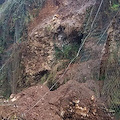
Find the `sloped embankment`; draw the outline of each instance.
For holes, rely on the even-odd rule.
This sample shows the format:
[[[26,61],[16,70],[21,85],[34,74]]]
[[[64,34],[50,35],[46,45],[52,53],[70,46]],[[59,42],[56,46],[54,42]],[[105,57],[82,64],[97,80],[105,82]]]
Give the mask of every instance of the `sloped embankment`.
[[[95,96],[93,91],[88,88],[88,84],[86,83],[82,84],[77,82],[78,81],[70,81],[56,90],[54,91],[49,91],[47,87],[45,86],[38,85],[38,86],[31,87],[16,95],[10,100],[13,101],[13,100],[15,101],[10,103],[13,104],[13,108],[12,105],[8,110],[11,109],[11,113],[13,114],[6,114],[10,116],[9,117],[20,116],[20,118],[23,114],[26,120],[64,120],[62,119],[67,120],[112,120],[112,118],[110,116],[103,103],[98,100],[97,99]],[[7,113],[7,108],[2,111],[2,115],[6,115],[4,114]],[[42,98],[42,97],[47,91],[48,93],[48,94]],[[43,98],[40,100],[38,99]],[[35,103],[38,102],[37,104]]]

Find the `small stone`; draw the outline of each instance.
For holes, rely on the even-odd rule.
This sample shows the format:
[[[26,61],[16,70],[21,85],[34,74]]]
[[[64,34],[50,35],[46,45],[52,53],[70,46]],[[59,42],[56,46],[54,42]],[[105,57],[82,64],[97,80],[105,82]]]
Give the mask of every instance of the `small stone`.
[[[95,108],[93,111],[93,115],[95,115],[97,111]]]
[[[60,117],[64,117],[65,111],[61,111],[60,115],[62,116]]]
[[[80,102],[80,100],[73,100],[74,103],[79,104]]]
[[[95,101],[95,97],[93,95],[91,98],[92,101]]]
[[[35,35],[39,34],[37,33],[39,32],[35,32]]]

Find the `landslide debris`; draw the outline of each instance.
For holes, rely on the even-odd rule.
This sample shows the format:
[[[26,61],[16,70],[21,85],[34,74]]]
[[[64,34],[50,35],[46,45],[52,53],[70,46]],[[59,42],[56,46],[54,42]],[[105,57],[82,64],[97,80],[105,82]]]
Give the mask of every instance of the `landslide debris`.
[[[13,105],[9,106],[9,112],[11,108],[11,111],[17,116],[22,117],[27,120],[112,120],[112,118],[110,116],[103,103],[96,98],[94,92],[88,88],[87,84],[85,83],[79,83],[76,81],[71,80],[71,81],[68,82],[54,91],[49,91],[49,90],[46,86],[40,85],[34,86],[29,88],[14,96],[14,98],[16,98],[17,99],[13,102],[10,103]],[[1,116],[5,114],[2,113],[8,113],[6,107],[7,109],[7,105],[2,111],[2,112]],[[47,92],[46,96],[43,95]],[[11,117],[15,115],[13,114],[12,114]],[[39,99],[42,98],[41,100]],[[37,104],[35,103],[38,102]]]

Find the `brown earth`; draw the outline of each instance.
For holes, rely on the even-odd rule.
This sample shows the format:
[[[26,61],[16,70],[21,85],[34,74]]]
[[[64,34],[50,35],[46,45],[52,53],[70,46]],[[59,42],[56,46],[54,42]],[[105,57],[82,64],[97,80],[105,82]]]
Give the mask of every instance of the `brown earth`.
[[[0,109],[2,111],[0,114],[4,117],[8,116],[12,119],[11,117],[17,117],[24,118],[27,120],[112,120],[103,102],[97,99],[99,96],[99,88],[96,83],[93,79],[97,79],[93,77],[99,75],[99,68],[102,52],[101,52],[104,46],[95,45],[97,39],[91,37],[85,44],[85,48],[92,53],[92,57],[95,57],[87,61],[83,62],[79,61],[71,65],[66,74],[60,81],[61,85],[67,77],[67,79],[71,80],[54,91],[50,91],[45,85],[39,85],[31,87],[16,95],[9,102],[8,106],[1,106]],[[61,0],[60,4],[57,0],[48,0],[44,7],[41,11],[39,15],[31,24],[29,30],[29,39],[28,43],[23,46],[22,56],[23,60],[23,64],[25,68],[25,70],[23,74],[34,77],[34,76],[42,71],[51,71],[52,69],[51,65],[54,61],[54,49],[53,44],[54,46],[53,35],[57,29],[60,25],[65,26],[65,32],[68,36],[73,30],[77,30],[81,29],[81,27],[85,19],[85,12],[87,8],[94,4],[94,0],[88,0],[82,1],[74,0]],[[63,72],[63,69],[56,74],[57,78],[59,78]],[[30,84],[35,81],[32,80],[28,83]],[[82,82],[82,83],[75,82],[77,81]],[[38,104],[35,103],[39,100]],[[42,99],[39,101],[40,97]],[[44,98],[41,97],[44,96]],[[94,75],[93,73],[94,70]]]
[[[2,112],[0,113],[2,117],[8,116],[9,118],[16,117],[23,118],[27,120],[112,120],[112,119],[107,111],[104,104],[99,100],[95,97],[94,92],[88,88],[88,84],[90,88],[90,83],[85,83],[81,84],[76,81],[71,80],[61,87],[54,91],[49,91],[49,90],[46,86],[40,85],[36,85],[38,86],[31,87],[16,95],[9,101],[13,101],[15,98],[15,101],[14,102],[10,102],[11,104],[11,106],[7,107],[0,107],[1,110],[2,108]],[[47,93],[46,95],[44,94]]]
[[[33,75],[38,74],[42,71],[50,71],[54,62],[55,62],[54,55],[55,50],[54,49],[54,44],[61,46],[64,43],[58,40],[53,40],[53,38],[55,35],[57,30],[60,25],[65,27],[65,29],[64,33],[68,36],[72,33],[71,32],[75,30],[76,31],[80,30],[85,18],[86,9],[90,7],[94,4],[95,1],[93,0],[84,0],[86,1],[79,0],[81,1],[74,0],[76,1],[70,0],[63,0],[60,2],[55,0],[51,1],[48,0],[48,1],[40,12],[39,16],[30,24],[29,39],[29,41],[23,46],[22,51],[22,63],[25,69],[23,74],[25,74],[25,76],[35,76]]]

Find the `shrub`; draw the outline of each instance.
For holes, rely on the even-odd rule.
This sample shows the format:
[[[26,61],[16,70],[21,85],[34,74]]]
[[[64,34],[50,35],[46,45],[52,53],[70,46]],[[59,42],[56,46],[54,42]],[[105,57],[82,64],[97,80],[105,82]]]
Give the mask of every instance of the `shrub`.
[[[64,45],[62,49],[63,50],[59,49],[56,45],[55,48],[55,55],[56,59],[69,59],[70,60],[74,58],[78,51],[79,47],[79,45],[72,43],[74,44]]]
[[[117,11],[118,10],[120,5],[118,4],[113,4],[111,7],[111,8],[113,11]]]

